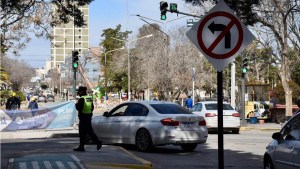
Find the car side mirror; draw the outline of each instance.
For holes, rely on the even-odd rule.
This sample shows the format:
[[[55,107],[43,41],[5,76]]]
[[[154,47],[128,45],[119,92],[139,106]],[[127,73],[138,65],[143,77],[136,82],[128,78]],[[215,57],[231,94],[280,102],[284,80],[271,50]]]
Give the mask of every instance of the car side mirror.
[[[109,112],[107,111],[105,111],[103,115],[103,116],[108,117],[109,117]]]
[[[279,132],[275,132],[277,133],[273,133],[272,138],[276,140],[280,140],[281,138],[281,133]]]

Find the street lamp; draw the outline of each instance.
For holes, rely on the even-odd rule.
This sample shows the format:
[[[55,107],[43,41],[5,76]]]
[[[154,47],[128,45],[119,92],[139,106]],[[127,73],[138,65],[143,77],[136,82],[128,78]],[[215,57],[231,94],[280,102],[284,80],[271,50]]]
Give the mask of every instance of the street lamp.
[[[106,56],[107,54],[115,51],[124,49],[124,47],[120,48],[108,51],[104,53],[105,59],[105,97],[107,94],[107,68],[106,70],[107,66],[106,61]]]
[[[148,38],[154,35],[152,34],[148,34],[150,35],[145,36],[129,41],[122,39],[114,38],[116,37],[110,37],[113,39],[124,42],[128,45],[125,46],[127,46],[128,62],[128,101],[132,100],[131,99],[130,86],[130,52],[129,45],[130,43],[144,38]]]

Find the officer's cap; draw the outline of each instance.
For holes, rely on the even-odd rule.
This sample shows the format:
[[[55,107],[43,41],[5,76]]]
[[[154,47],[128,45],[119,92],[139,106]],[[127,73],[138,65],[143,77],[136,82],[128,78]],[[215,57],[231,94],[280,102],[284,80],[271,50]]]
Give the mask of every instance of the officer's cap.
[[[87,87],[81,86],[77,89],[77,92],[80,91],[86,92],[87,91]]]

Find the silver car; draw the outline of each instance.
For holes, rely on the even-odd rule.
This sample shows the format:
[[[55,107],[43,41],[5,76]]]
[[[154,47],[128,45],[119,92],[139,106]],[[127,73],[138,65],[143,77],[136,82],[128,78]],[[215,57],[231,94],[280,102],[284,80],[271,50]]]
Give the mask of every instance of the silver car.
[[[269,144],[266,148],[266,151],[264,155],[264,169],[293,169],[300,168],[300,113],[298,113],[289,120],[283,127],[280,132],[277,132],[272,135],[273,140]]]
[[[184,108],[174,103],[159,101],[128,101],[117,106],[108,112],[104,112],[103,116],[95,116],[92,120],[92,125],[95,133],[104,144],[134,144],[141,151],[150,151],[154,146],[158,146],[170,144],[179,145],[184,151],[193,151],[198,145],[206,142],[208,135],[206,124],[204,118],[193,114]]]

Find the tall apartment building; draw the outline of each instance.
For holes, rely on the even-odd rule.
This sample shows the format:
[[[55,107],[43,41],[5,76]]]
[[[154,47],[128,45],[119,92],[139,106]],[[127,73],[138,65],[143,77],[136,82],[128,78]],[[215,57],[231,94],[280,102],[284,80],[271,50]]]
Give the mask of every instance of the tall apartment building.
[[[86,25],[82,27],[74,27],[74,25],[72,21],[66,24],[61,25],[59,26],[53,27],[53,34],[54,38],[51,42],[51,69],[58,69],[59,71],[59,66],[60,64],[64,64],[67,59],[71,59],[73,49],[78,50],[81,55],[86,51],[89,49],[89,6],[87,5],[79,8],[83,12],[84,16],[84,20]]]

